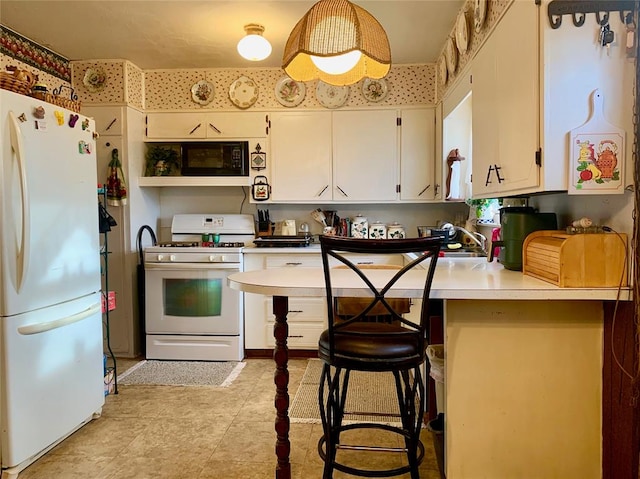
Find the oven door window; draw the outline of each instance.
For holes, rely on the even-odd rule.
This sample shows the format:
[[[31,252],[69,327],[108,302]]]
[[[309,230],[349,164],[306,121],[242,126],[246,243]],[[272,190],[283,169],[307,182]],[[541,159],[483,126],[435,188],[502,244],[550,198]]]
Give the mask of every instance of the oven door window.
[[[221,278],[197,278],[193,279],[185,278],[181,279],[171,278],[165,278],[163,282],[164,296],[164,311],[165,315],[180,317],[212,317],[221,315],[223,286]]]
[[[168,265],[165,267],[149,267],[145,272],[145,326],[147,334],[213,334],[236,335],[240,334],[242,311],[242,297],[239,291],[231,289],[227,284],[227,275],[237,272],[240,268],[220,269],[203,267],[184,269]]]

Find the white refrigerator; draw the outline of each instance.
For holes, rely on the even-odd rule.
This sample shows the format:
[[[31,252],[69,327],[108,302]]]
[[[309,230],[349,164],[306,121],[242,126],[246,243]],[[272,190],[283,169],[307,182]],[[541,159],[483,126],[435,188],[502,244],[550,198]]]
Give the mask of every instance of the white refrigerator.
[[[3,479],[16,478],[18,473],[70,434],[99,414],[104,403],[100,254],[94,122],[69,110],[22,95],[0,90],[0,390],[0,453]]]

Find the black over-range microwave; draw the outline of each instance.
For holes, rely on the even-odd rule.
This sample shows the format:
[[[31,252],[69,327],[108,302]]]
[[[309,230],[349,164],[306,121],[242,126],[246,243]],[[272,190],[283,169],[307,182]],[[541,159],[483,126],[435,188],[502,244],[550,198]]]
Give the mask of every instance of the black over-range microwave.
[[[249,150],[248,141],[217,141],[213,142],[190,142],[181,144],[182,158],[182,163],[181,172],[183,176],[249,176]]]

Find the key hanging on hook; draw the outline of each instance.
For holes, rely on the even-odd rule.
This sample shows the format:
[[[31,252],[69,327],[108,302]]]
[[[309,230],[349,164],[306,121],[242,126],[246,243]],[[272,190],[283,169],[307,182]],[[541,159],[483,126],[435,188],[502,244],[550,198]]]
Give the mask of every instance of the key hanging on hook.
[[[609,54],[609,50],[610,46],[614,41],[615,36],[608,23],[607,23],[601,27],[600,38],[600,42],[602,47],[607,47],[607,54]]]

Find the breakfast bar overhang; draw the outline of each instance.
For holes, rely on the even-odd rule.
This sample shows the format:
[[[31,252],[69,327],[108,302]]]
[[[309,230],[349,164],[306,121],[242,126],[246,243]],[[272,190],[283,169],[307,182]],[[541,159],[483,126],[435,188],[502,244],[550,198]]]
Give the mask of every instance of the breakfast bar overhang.
[[[630,288],[561,288],[482,259],[440,258],[430,297],[444,300],[446,375],[445,385],[446,407],[445,435],[446,445],[446,476],[452,479],[478,478],[603,478],[603,393],[604,306],[607,302],[630,301]],[[281,268],[233,274],[228,279],[230,286],[241,291],[273,296],[276,374],[275,381],[277,479],[290,478],[289,452],[287,314],[289,296],[325,296],[323,270]],[[424,283],[423,271],[414,271],[393,289],[393,295],[399,297],[419,297]],[[363,296],[364,291],[346,270],[344,276],[334,278],[334,296]],[[380,284],[391,273],[387,270],[379,270]]]

